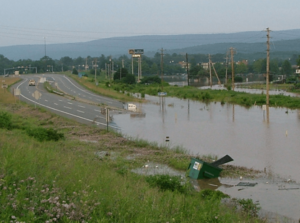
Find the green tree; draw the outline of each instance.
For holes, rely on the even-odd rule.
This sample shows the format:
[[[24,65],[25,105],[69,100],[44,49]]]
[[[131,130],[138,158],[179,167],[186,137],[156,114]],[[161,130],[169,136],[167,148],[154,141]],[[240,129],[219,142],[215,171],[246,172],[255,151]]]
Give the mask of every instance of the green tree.
[[[128,70],[125,68],[121,68],[121,72],[120,69],[120,67],[114,74],[113,78],[115,79],[113,80],[122,80],[122,79],[127,77],[129,74]]]
[[[153,63],[150,69],[150,73],[153,74],[158,74],[158,65],[155,63]]]
[[[278,74],[279,72],[278,61],[276,60],[271,60],[270,63],[270,72],[273,74]]]
[[[200,77],[201,76],[208,76],[208,71],[205,70],[202,66],[198,65],[193,67],[192,67],[189,72],[189,75],[192,76],[196,76]]]
[[[248,70],[247,65],[246,65],[243,63],[239,64],[237,64],[235,69],[237,74],[245,74]]]
[[[126,84],[135,84],[136,82],[135,76],[131,74],[128,74],[127,76],[121,79],[121,83],[122,82]]]
[[[73,74],[78,75],[78,72],[76,68],[73,68],[72,73]]]
[[[291,75],[292,73],[292,67],[290,62],[288,61],[290,60],[285,60],[282,64],[282,68],[281,70],[282,74]]]
[[[297,60],[296,61],[297,65],[300,66],[300,55],[299,55]]]

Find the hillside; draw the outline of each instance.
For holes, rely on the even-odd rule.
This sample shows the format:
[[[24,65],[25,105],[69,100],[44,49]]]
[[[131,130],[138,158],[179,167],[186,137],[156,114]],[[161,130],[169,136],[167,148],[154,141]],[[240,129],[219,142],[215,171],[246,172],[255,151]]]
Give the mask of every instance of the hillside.
[[[155,54],[162,47],[168,50],[167,53],[179,52],[212,54],[219,53],[225,53],[229,47],[235,47],[238,53],[248,53],[264,52],[266,37],[266,33],[262,31],[250,31],[248,32],[233,33],[223,34],[197,34],[175,35],[152,35],[144,36],[122,37],[118,37],[102,39],[86,42],[63,44],[48,44],[46,47],[46,55],[54,59],[60,59],[61,57],[68,56],[72,58],[91,56],[109,55],[116,56],[128,54],[128,49],[133,48],[144,49],[146,55],[151,56]],[[272,47],[272,51],[277,52],[281,51],[290,52],[299,52],[300,29],[295,30],[275,31],[271,33],[271,39],[273,43]],[[0,47],[0,53],[11,60],[28,59],[37,60],[45,56],[45,46],[42,44],[38,45],[21,45],[4,47]]]

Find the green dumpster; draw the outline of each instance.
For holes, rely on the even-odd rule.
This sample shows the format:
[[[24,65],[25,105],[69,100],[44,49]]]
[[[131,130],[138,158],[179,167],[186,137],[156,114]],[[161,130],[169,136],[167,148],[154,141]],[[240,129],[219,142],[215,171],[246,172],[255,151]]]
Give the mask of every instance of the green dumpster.
[[[193,179],[213,178],[215,178],[219,177],[220,173],[222,170],[221,168],[213,166],[208,163],[198,159],[194,158],[192,158],[189,167],[189,177]]]
[[[196,158],[192,158],[188,168],[189,170],[189,177],[191,177],[193,179],[214,178],[215,178],[219,177],[220,173],[223,170],[217,166],[221,165],[232,161],[234,160],[228,155],[225,155],[225,156],[216,161],[215,161],[212,163],[208,163]]]

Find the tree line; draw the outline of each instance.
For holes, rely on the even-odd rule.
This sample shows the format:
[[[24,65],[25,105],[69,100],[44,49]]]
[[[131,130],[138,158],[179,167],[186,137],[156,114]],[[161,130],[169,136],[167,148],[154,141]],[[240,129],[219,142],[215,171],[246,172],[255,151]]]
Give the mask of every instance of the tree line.
[[[70,70],[85,71],[86,63],[88,66],[90,71],[94,73],[93,63],[97,60],[98,69],[104,70],[108,66],[113,67],[113,72],[124,66],[130,74],[137,73],[138,67],[137,59],[133,60],[133,73],[132,70],[132,59],[126,55],[113,58],[102,54],[100,57],[91,57],[89,56],[85,58],[81,57],[73,58],[66,56],[58,60],[56,60],[46,56],[36,61],[30,59],[14,61],[9,59],[2,55],[0,55],[0,73],[4,74],[4,69],[10,68],[14,68],[5,72],[8,73],[12,73],[16,70],[19,70],[21,74],[24,73],[31,73],[36,71],[31,67],[36,67],[38,73],[52,72],[58,72]],[[163,57],[163,65],[164,75],[173,75],[186,73],[186,69],[181,66],[178,62],[186,62],[186,55],[173,53],[174,54],[165,54]],[[234,69],[236,74],[259,73],[266,73],[266,59],[258,59],[258,60],[236,63],[234,63]],[[142,56],[142,61],[141,63],[143,76],[147,76],[160,75],[162,63],[162,56],[157,52],[153,57]],[[201,64],[208,62],[208,56],[203,54],[194,54],[192,55],[188,55],[189,69],[189,74],[192,76],[209,76],[208,70],[203,68]],[[270,64],[270,74],[283,74],[290,75],[294,73],[290,60],[271,59]],[[225,76],[227,66],[227,72],[231,73],[231,63],[226,64],[224,54],[216,54],[211,56],[214,63],[214,67],[221,78]],[[300,65],[300,56],[298,56],[296,60],[299,67]]]

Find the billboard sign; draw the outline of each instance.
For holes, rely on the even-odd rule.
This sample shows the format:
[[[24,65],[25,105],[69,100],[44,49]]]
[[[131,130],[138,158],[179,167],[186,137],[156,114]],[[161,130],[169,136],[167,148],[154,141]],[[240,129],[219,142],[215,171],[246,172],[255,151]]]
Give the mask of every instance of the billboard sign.
[[[129,49],[128,53],[130,54],[134,54],[134,49]]]
[[[144,49],[129,49],[128,53],[132,55],[135,54],[141,54],[139,55],[144,54]]]
[[[135,54],[144,54],[144,49],[135,49]]]

